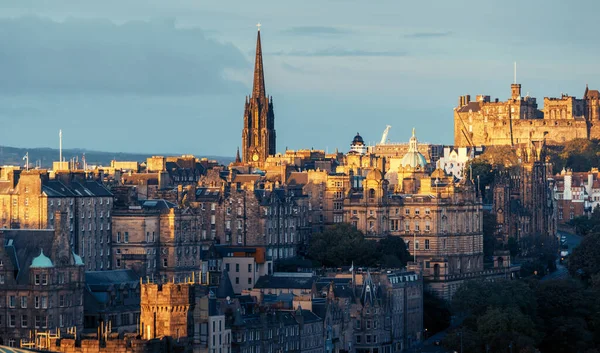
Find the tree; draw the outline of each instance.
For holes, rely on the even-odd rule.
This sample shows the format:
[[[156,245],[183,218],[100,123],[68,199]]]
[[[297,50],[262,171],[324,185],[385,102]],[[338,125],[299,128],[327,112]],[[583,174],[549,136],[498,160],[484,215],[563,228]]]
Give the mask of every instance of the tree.
[[[587,282],[589,282],[593,276],[600,273],[600,233],[593,233],[584,237],[579,246],[574,249],[569,257],[568,264],[568,268],[571,275],[576,276]]]
[[[586,288],[580,283],[574,280],[556,280],[541,283],[535,291],[539,309],[540,326],[545,332],[545,336],[540,345],[543,351],[561,352],[584,351],[590,348],[598,346],[598,340],[594,341],[594,328],[597,324],[597,313],[600,308],[597,299],[597,292]]]
[[[406,244],[401,237],[389,236],[380,240],[377,244],[377,253],[380,257],[380,264],[385,267],[404,267],[408,261],[412,260],[412,257],[406,248]]]
[[[523,349],[530,349],[535,347],[536,342],[539,338],[539,333],[536,331],[534,322],[531,318],[525,315],[516,307],[501,308],[493,307],[489,307],[483,315],[477,318],[477,333],[491,351],[501,351],[507,348],[512,343],[514,351],[520,352]]]
[[[499,246],[496,236],[497,223],[496,216],[492,213],[488,211],[483,211],[483,243],[484,257],[488,258],[492,257],[494,252]]]
[[[447,302],[435,296],[428,292],[423,292],[423,306],[424,308],[423,317],[424,328],[427,328],[428,335],[432,335],[449,327],[451,320],[451,313]]]

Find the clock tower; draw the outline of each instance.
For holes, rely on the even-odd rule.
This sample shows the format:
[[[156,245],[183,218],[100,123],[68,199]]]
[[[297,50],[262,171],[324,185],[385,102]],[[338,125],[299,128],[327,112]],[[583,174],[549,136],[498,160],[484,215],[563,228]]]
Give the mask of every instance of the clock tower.
[[[276,135],[274,127],[274,117],[272,97],[266,96],[265,87],[261,44],[260,29],[260,23],[258,27],[253,88],[251,95],[246,97],[244,113],[244,125],[242,133],[242,162],[250,164],[258,167],[262,167],[268,156],[275,154],[276,146]]]

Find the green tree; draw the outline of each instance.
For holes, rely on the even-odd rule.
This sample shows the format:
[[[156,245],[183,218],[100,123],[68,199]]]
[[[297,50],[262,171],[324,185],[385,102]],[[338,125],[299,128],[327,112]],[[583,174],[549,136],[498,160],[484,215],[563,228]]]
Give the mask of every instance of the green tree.
[[[424,308],[423,313],[424,319],[423,317],[424,328],[426,329],[429,336],[448,328],[451,322],[451,314],[448,303],[444,300],[440,299],[428,292],[423,292],[423,306]]]
[[[513,346],[513,350],[518,352],[524,349],[529,349],[534,348],[539,336],[532,319],[524,314],[516,307],[501,308],[493,307],[489,307],[484,314],[477,318],[477,333],[480,338],[491,351],[504,351],[511,343]]]
[[[483,211],[483,245],[484,255],[487,259],[493,256],[494,250],[498,249],[499,245],[496,238],[497,224],[496,215],[488,211]]]
[[[561,352],[583,351],[598,346],[598,337],[594,338],[594,331],[597,326],[597,313],[600,308],[597,298],[598,293],[583,286],[580,282],[573,280],[556,280],[541,283],[535,291],[539,309],[540,326],[545,332],[545,336],[539,347],[544,351]]]
[[[591,277],[600,273],[600,233],[594,233],[588,235],[583,238],[579,246],[574,249],[573,250],[569,257],[568,264],[568,268],[571,275],[576,276],[587,282],[591,281]]]
[[[404,267],[408,261],[412,261],[412,257],[406,248],[406,244],[401,237],[387,236],[379,241],[377,244],[377,252],[380,264],[385,267]]]
[[[343,223],[325,228],[323,232],[314,234],[312,237],[308,255],[310,259],[324,266],[331,267],[354,264],[360,266],[375,266],[378,260],[375,242],[367,240],[362,233],[349,224]]]

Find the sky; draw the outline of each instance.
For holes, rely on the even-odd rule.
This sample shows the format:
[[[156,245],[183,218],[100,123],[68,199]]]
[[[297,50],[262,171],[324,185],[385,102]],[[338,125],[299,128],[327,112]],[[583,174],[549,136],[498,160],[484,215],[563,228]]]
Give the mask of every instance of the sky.
[[[421,142],[453,144],[453,110],[462,94],[485,94],[505,100],[510,96],[514,61],[523,93],[538,98],[560,96],[562,92],[581,97],[587,84],[593,89],[600,89],[596,19],[600,4],[596,0],[571,2],[550,0],[504,1],[309,0],[219,1],[195,0],[0,0],[0,145],[20,147],[58,147],[58,130],[63,130],[63,147],[116,152],[161,153],[232,156],[240,144],[245,96],[251,93],[257,25],[260,21],[267,94],[273,96],[278,150],[308,148],[347,151],[356,131],[369,143],[378,143],[387,124],[392,126],[388,138],[391,142],[407,142],[414,127]]]

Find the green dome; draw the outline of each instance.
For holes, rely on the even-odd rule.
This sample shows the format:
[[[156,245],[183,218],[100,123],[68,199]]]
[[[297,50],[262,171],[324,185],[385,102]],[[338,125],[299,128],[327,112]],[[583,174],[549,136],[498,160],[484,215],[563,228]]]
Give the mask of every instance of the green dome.
[[[409,145],[409,149],[403,158],[401,162],[401,167],[405,168],[409,167],[415,169],[424,169],[427,164],[426,158],[422,154],[418,152],[418,143],[417,139],[415,135],[415,130],[413,127],[413,134],[410,140]]]
[[[35,257],[32,261],[30,268],[50,268],[54,267],[52,261],[46,256],[44,254],[42,249],[39,256]]]

